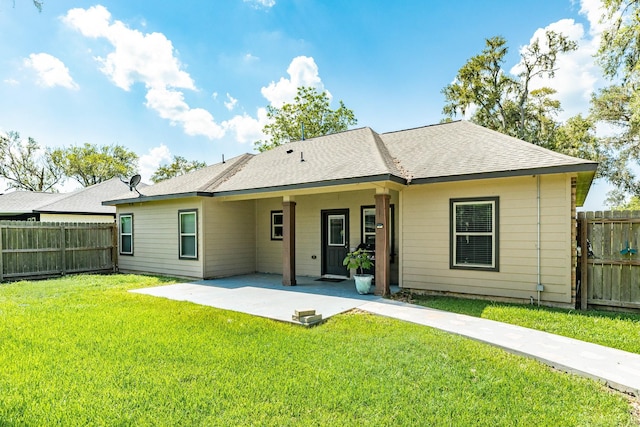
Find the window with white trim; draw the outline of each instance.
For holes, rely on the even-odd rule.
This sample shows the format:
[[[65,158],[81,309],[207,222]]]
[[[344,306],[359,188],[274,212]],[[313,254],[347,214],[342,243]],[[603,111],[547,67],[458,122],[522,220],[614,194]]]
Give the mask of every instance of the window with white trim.
[[[197,222],[197,210],[188,210],[183,211],[179,211],[179,258],[184,259],[197,259],[198,255]]]
[[[284,220],[283,211],[271,211],[271,240],[283,240]]]
[[[133,255],[133,214],[119,214],[119,254],[124,255]]]
[[[451,199],[450,204],[451,215],[450,258],[450,268],[470,269],[499,270],[498,231],[498,220],[499,198],[492,197],[490,198],[466,199]]]

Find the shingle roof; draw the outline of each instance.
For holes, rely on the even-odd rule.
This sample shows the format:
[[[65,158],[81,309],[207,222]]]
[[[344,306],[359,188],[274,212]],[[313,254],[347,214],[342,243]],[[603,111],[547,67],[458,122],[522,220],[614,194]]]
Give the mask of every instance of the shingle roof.
[[[244,154],[227,160],[223,163],[218,163],[192,172],[145,187],[142,192],[142,198],[149,197],[167,196],[182,197],[194,195],[205,195],[214,191],[216,187],[226,180],[242,166],[254,156],[251,154]],[[125,193],[117,197],[109,199],[110,203],[138,198],[138,194]]]
[[[455,122],[387,133],[381,135],[391,154],[406,170],[411,180],[449,178],[462,179],[466,176],[476,177],[480,175],[536,170],[552,168],[563,169],[588,169],[595,170],[596,162],[570,157],[503,134],[466,121]]]
[[[127,186],[121,182],[119,178],[114,178],[103,182],[67,193],[44,193],[25,191],[16,191],[0,195],[0,213],[66,213],[89,214],[115,214],[115,207],[102,205],[102,201],[119,196],[130,197]],[[142,184],[138,188],[142,188],[146,185]]]
[[[30,213],[42,206],[66,196],[65,194],[55,193],[46,193],[26,191],[15,191],[0,195],[0,213],[9,213],[13,214],[24,213]]]
[[[63,194],[63,197],[33,210],[42,213],[53,213],[57,212],[95,214],[115,214],[115,209],[111,206],[106,206],[102,205],[102,201],[109,199],[122,194],[126,191],[128,193],[127,186],[118,178],[112,178],[112,179],[68,193]],[[140,184],[137,188],[143,188],[146,184]]]
[[[255,156],[230,179],[219,185],[214,191],[225,192],[254,189],[279,188],[294,185],[306,184],[366,177],[387,176],[391,175],[400,176],[400,172],[389,155],[378,134],[369,128],[362,128],[285,144]]]
[[[596,169],[597,163],[560,154],[465,121],[461,121],[381,134],[367,127],[286,144],[256,155],[248,154],[145,188],[144,195],[140,200],[181,197],[197,195],[208,196],[283,190],[295,187],[315,187],[356,182],[395,181],[404,184],[450,180],[476,179],[490,177],[545,173],[578,172],[585,196]],[[113,205],[133,200],[128,198],[104,202]]]

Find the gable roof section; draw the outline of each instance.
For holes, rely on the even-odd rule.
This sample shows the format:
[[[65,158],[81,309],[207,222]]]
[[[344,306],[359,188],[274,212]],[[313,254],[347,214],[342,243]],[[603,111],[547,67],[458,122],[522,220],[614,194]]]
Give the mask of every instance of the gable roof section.
[[[63,197],[34,209],[34,212],[43,213],[95,214],[115,215],[115,209],[110,206],[106,206],[102,205],[102,201],[123,193],[128,187],[118,178],[113,178],[106,181],[87,187],[76,190],[70,193],[66,193],[62,194]],[[137,187],[142,188],[146,185],[141,184]]]
[[[19,190],[0,195],[0,215],[5,214],[13,214],[32,213],[40,207],[60,199],[66,196],[66,194],[56,193],[48,193],[25,191]]]
[[[523,175],[543,173],[576,172],[586,170],[596,171],[597,163],[561,154],[483,127],[466,121],[461,121],[387,133],[381,135],[391,154],[408,172],[410,181],[417,183],[435,182],[485,178],[491,177]]]
[[[132,195],[130,192],[121,194],[119,197],[104,201],[103,204],[108,205],[115,205],[125,202],[169,199],[200,196],[212,196],[214,189],[231,176],[255,155],[249,154],[244,154],[228,160],[223,163],[214,164],[198,170],[145,187],[140,197],[136,192]]]
[[[231,194],[242,192],[254,192],[279,190],[303,186],[321,186],[359,182],[367,182],[394,179],[399,182],[403,181],[399,170],[392,159],[379,135],[369,127],[357,129],[305,140],[288,143],[254,156],[249,162],[230,179],[222,183],[215,189],[216,193]]]
[[[394,132],[386,133],[381,135],[390,153],[406,170],[405,174],[409,183],[427,183],[544,174],[573,172],[578,174],[576,194],[576,202],[579,207],[584,203],[599,163],[562,154],[466,121],[459,121]]]

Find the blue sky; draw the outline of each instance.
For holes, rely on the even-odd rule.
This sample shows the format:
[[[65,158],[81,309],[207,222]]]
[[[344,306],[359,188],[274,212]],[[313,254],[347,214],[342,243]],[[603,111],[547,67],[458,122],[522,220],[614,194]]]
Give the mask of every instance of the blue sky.
[[[47,147],[83,144],[122,144],[140,155],[139,171],[147,181],[158,165],[169,162],[173,154],[212,163],[252,150],[265,122],[265,107],[291,101],[296,86],[309,85],[330,92],[334,107],[340,99],[355,112],[359,126],[369,126],[379,133],[439,123],[444,100],[440,90],[451,81],[465,61],[482,50],[486,38],[501,34],[511,46],[507,68],[518,65],[518,51],[545,27],[561,31],[580,43],[580,50],[560,59],[557,77],[552,83],[565,110],[563,116],[587,112],[590,92],[605,83],[591,56],[599,39],[597,0],[496,0],[481,2],[476,0],[442,1],[225,0],[165,2],[151,1],[46,1],[40,14],[29,0],[0,0],[0,131],[15,130]],[[605,185],[595,186],[586,207],[599,208],[604,198]]]

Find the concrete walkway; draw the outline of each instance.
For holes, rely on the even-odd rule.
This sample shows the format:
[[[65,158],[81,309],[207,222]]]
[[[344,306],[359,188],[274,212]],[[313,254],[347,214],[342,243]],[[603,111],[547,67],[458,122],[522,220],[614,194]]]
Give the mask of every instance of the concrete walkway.
[[[358,295],[352,280],[339,283],[319,282],[311,278],[298,278],[298,286],[285,288],[280,284],[281,276],[267,275],[251,275],[245,276],[163,286],[132,291],[133,292],[216,307],[294,323],[291,317],[294,310],[314,309],[326,319],[334,315],[357,308],[371,313],[435,328],[497,346],[509,352],[533,358],[554,368],[598,380],[615,389],[640,397],[640,355],[535,330],[475,317],[452,313],[381,298],[373,295]]]

